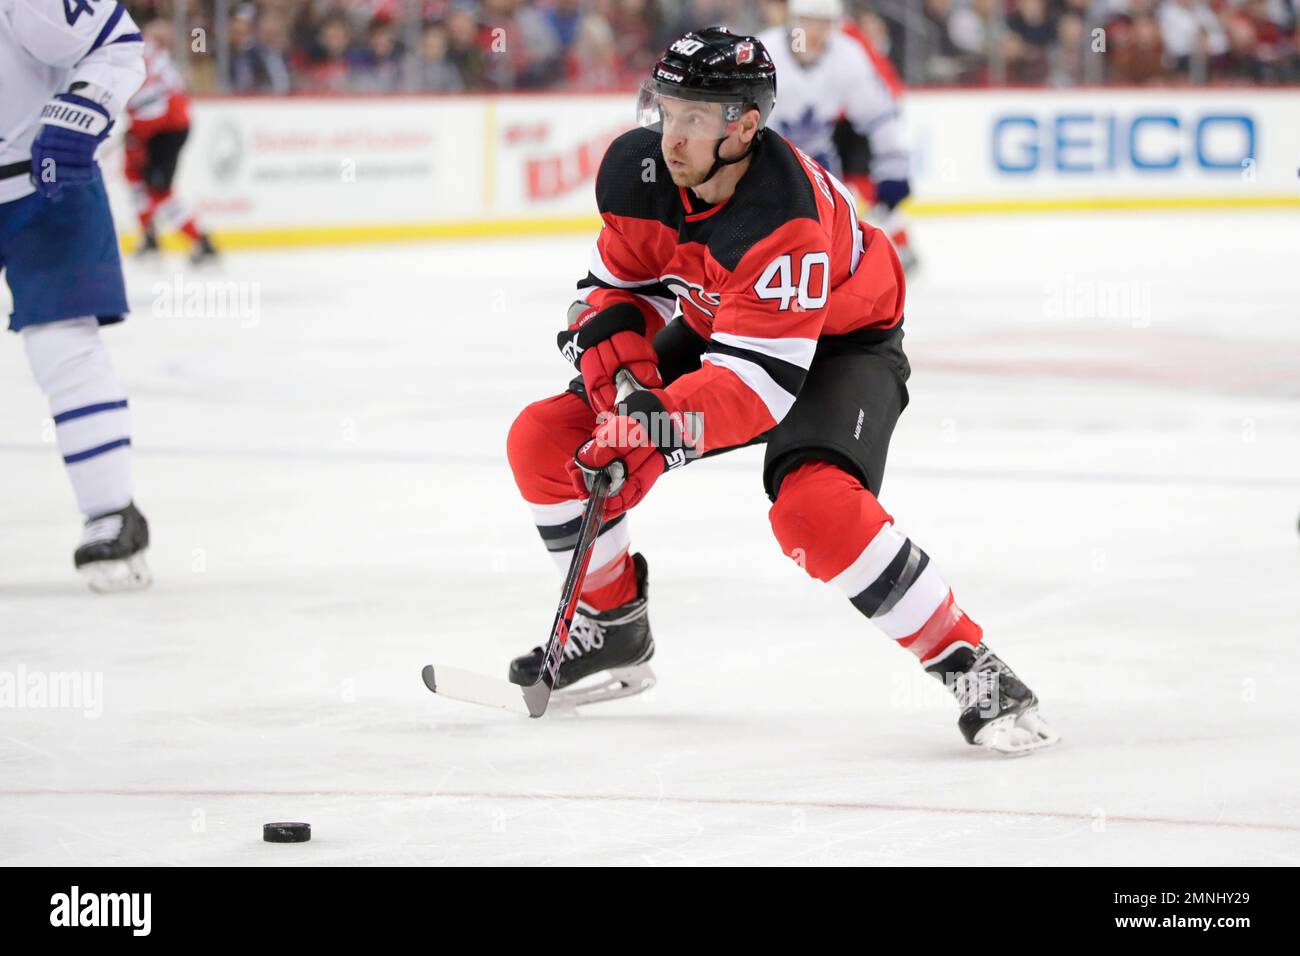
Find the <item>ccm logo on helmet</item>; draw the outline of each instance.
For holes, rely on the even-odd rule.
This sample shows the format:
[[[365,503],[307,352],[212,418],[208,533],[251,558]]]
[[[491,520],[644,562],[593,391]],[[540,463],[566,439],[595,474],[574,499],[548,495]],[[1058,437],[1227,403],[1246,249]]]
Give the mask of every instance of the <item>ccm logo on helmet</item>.
[[[656,72],[656,76],[661,79],[679,83],[684,82],[685,76],[671,72],[661,67],[657,67]]]
[[[752,62],[754,58],[754,48],[752,43],[748,42],[742,42],[736,46],[736,60],[737,64],[743,64]]]

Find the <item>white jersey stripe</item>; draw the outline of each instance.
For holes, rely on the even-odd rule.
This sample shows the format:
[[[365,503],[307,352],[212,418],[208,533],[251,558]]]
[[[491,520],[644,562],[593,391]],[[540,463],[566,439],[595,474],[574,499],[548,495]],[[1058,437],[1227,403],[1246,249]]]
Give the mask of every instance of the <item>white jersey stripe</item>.
[[[779,423],[787,415],[796,397],[776,383],[766,371],[756,363],[722,353],[704,352],[703,361],[727,368],[739,377],[762,401],[775,421]]]
[[[851,275],[855,273],[864,251],[865,242],[860,222],[858,218],[856,202],[850,190],[836,177],[827,173],[833,186],[845,202],[849,211],[853,229],[853,248],[851,256],[850,271]]]
[[[599,242],[593,245],[589,269],[592,275],[611,286],[623,289],[634,289],[639,286],[653,284],[659,281],[657,276],[638,280],[625,280],[615,276],[605,264],[600,252]]]
[[[817,345],[816,340],[805,338],[767,338],[735,335],[730,333],[712,332],[711,340],[722,344],[763,354],[797,366],[806,370],[810,367]]]
[[[672,319],[675,313],[677,304],[675,297],[646,295],[638,292],[632,292],[636,297],[650,306],[666,323]],[[590,298],[593,293],[603,288],[599,286],[588,286],[582,292],[578,301],[590,302]]]

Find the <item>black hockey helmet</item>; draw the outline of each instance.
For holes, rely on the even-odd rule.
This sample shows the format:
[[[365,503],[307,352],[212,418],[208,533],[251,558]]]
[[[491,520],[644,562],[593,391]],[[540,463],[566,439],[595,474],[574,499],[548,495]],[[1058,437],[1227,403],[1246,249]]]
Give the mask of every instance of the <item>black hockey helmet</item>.
[[[756,37],[733,34],[724,28],[715,26],[689,32],[672,43],[652,70],[650,79],[643,83],[639,112],[645,126],[643,109],[652,106],[660,95],[684,99],[722,103],[726,121],[738,120],[745,107],[756,107],[760,114],[760,127],[765,124],[775,102],[776,92],[776,68],[766,48]]]
[[[715,129],[700,129],[698,136],[715,140],[713,165],[705,179],[710,179],[721,167],[742,161],[758,147],[776,96],[776,69],[768,51],[756,37],[733,34],[722,27],[710,27],[687,33],[672,43],[651,71],[651,77],[641,84],[637,108],[638,125],[663,131],[662,97],[721,104],[721,125]],[[724,160],[720,153],[730,123],[737,121],[751,108],[756,108],[760,116],[758,132],[744,154]]]

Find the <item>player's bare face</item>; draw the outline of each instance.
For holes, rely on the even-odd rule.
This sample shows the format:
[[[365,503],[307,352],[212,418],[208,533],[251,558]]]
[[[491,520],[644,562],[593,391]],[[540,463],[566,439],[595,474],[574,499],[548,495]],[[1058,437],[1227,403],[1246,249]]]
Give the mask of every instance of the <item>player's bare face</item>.
[[[659,104],[663,127],[661,151],[674,184],[689,188],[703,183],[714,163],[714,148],[718,141],[725,138],[728,129],[723,121],[721,104],[700,102],[664,97]]]
[[[790,32],[791,52],[796,61],[806,66],[816,63],[824,53],[828,45],[833,25],[829,19],[809,18],[797,18],[792,23]]]

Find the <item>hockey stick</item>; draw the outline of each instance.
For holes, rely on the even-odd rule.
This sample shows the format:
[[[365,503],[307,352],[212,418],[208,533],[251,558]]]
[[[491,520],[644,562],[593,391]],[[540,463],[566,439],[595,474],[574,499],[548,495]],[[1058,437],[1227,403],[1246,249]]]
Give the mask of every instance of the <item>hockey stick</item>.
[[[424,684],[433,693],[461,701],[499,708],[537,718],[545,713],[558,678],[561,659],[577,607],[597,538],[603,525],[604,506],[610,490],[610,478],[603,470],[594,478],[578,531],[578,538],[566,577],[559,605],[545,649],[538,679],[533,684],[521,686],[508,681],[490,678],[453,668],[425,665],[421,673]],[[621,401],[640,387],[627,371],[620,370],[615,377],[619,385],[617,401]]]

